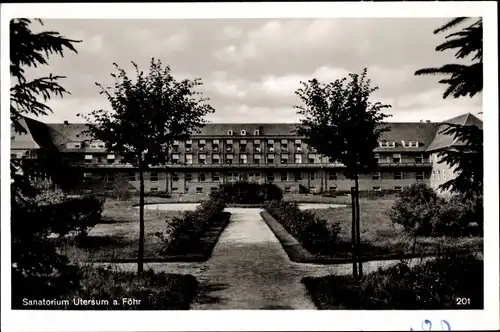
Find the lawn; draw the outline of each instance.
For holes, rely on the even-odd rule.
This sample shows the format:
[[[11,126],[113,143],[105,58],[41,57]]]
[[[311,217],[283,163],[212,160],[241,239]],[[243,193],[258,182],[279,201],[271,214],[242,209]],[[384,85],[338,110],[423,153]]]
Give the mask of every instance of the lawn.
[[[414,239],[406,234],[402,228],[394,225],[388,215],[388,213],[394,202],[394,198],[390,197],[376,199],[360,198],[361,251],[363,256],[367,259],[377,256],[385,256],[399,253],[410,254],[413,250]],[[330,222],[339,222],[341,227],[339,244],[335,246],[335,251],[331,253],[334,257],[341,258],[351,258],[351,236],[352,214],[351,206],[343,208],[318,209],[312,210],[317,216]],[[457,249],[469,249],[475,251],[481,251],[483,247],[483,237],[463,237],[459,238],[445,237],[417,237],[415,245],[415,251],[416,255],[433,253],[440,250]]]
[[[62,239],[58,239],[58,246],[62,253],[73,261],[80,262],[130,260],[135,260],[137,256],[139,233],[139,209],[131,205],[137,203],[135,199],[126,201],[105,200],[102,216],[102,222],[93,227],[89,233],[88,238],[78,243],[75,237],[67,237]],[[166,221],[181,216],[182,211],[175,211],[149,210],[145,209],[144,214],[145,232],[144,255],[145,259],[153,260],[160,257],[159,253],[163,243],[155,234],[157,232],[164,232],[166,227]],[[157,200],[151,200],[148,197],[148,201],[154,202]]]

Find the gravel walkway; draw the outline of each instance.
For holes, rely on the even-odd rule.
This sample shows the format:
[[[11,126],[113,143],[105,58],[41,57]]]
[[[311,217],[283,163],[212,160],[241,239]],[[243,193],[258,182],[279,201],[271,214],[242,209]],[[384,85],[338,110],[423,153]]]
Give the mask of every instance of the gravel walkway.
[[[229,208],[225,209],[232,214],[230,223],[221,235],[210,260],[204,263],[147,263],[145,267],[152,268],[156,271],[194,275],[200,283],[200,291],[190,309],[213,309],[316,309],[300,279],[306,276],[320,276],[332,274],[351,274],[352,264],[321,265],[297,263],[291,262],[277,239],[259,215],[261,209],[255,208]],[[389,267],[398,261],[364,262],[364,272],[368,273],[382,267]],[[136,264],[117,264],[122,270],[136,270]]]

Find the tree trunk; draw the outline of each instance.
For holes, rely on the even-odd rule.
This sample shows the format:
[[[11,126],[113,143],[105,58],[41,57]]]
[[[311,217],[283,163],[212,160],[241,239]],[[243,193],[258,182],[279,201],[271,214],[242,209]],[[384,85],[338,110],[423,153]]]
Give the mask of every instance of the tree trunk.
[[[362,249],[361,251],[360,234],[360,215],[359,194],[359,188],[358,175],[356,174],[355,180],[355,184],[356,198],[355,196],[356,204],[356,235],[357,241],[356,239],[357,245],[356,244],[357,250],[359,266],[359,277],[362,278],[363,276],[362,262],[361,255]]]
[[[144,244],[144,173],[141,167],[139,170],[140,182],[140,200],[139,204],[140,210],[139,209],[140,215],[139,214],[140,221],[139,219],[140,226],[139,224],[140,230],[139,240],[138,261],[138,273],[139,275],[143,273],[143,266]]]
[[[351,187],[351,197],[352,217],[351,238],[352,245],[352,249],[353,271],[353,276],[356,280],[358,275],[357,270],[357,264],[356,235],[356,209],[355,194],[353,189]]]

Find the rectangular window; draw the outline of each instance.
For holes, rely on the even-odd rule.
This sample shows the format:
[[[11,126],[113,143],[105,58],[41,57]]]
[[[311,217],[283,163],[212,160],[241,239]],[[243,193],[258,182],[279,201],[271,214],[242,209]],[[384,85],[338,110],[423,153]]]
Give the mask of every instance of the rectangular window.
[[[179,163],[179,154],[172,154],[172,163],[175,164]]]
[[[150,191],[153,192],[157,192],[158,190],[158,188],[156,187],[150,188]]]
[[[281,181],[283,182],[288,181],[288,173],[286,172],[282,172],[281,175]]]
[[[297,164],[301,164],[302,162],[302,155],[300,154],[295,154],[295,163]]]
[[[177,173],[172,173],[172,181],[176,182],[179,181],[179,174]]]
[[[282,140],[281,143],[281,150],[284,151],[288,151],[288,141],[286,140]]]
[[[210,191],[213,192],[217,192],[219,188],[217,187],[210,187]]]
[[[392,162],[395,163],[400,163],[401,161],[401,154],[393,154],[393,157]]]
[[[245,173],[241,173],[239,176],[239,181],[244,181],[245,183],[248,179],[247,174]]]
[[[256,164],[260,164],[261,156],[260,154],[255,154],[254,157],[254,163]]]
[[[415,163],[419,164],[423,162],[423,156],[421,155],[417,156],[415,156]]]
[[[374,174],[373,172],[372,179],[375,180],[380,180],[381,177],[380,172],[375,172]]]
[[[312,172],[308,175],[310,176],[310,180],[313,181],[315,180],[315,174],[316,176],[315,172]]]
[[[424,178],[424,173],[422,172],[417,172],[416,175],[416,180],[423,180]]]
[[[311,164],[315,163],[316,155],[314,154],[309,154],[308,157],[308,162]]]
[[[193,162],[193,158],[191,157],[194,157],[190,154],[186,154],[186,164],[192,164]]]
[[[241,156],[240,154],[240,164],[247,164],[247,156],[246,154],[242,154]]]
[[[284,193],[289,194],[291,193],[291,187],[287,186],[285,187],[284,188]]]
[[[202,172],[198,173],[198,180],[199,182],[203,182],[206,181],[206,173]]]
[[[150,175],[150,181],[153,182],[158,182],[158,172],[151,172]]]
[[[186,152],[192,152],[192,142],[191,140],[187,140],[185,144],[185,148]]]
[[[254,182],[260,181],[260,177],[261,177],[260,173],[255,173],[251,172],[250,174],[249,172],[249,181],[256,181]]]
[[[136,181],[136,173],[134,172],[129,172],[128,177],[130,182],[131,181]]]
[[[373,186],[373,191],[381,191],[381,186]]]
[[[286,154],[282,154],[281,157],[281,164],[286,164],[288,161],[288,155]]]
[[[272,172],[270,172],[266,174],[267,180],[269,182],[273,182],[275,180],[274,175],[274,173]]]
[[[86,178],[91,178],[92,177],[92,173],[83,173],[83,177]]]
[[[329,180],[337,180],[337,173],[335,172],[329,172]]]
[[[247,148],[247,141],[245,140],[240,140],[240,152],[246,152]]]
[[[111,154],[107,155],[107,161],[110,165],[111,164],[115,162],[115,156],[114,154]]]
[[[274,154],[268,154],[267,157],[267,163],[271,163],[270,164],[274,163],[274,156],[275,158]]]
[[[178,153],[179,151],[179,146],[177,145],[173,145],[172,148],[172,152]]]
[[[402,191],[402,186],[395,186],[394,189],[395,191],[400,192]]]
[[[238,181],[238,173],[229,173],[228,172],[227,177],[228,182],[234,182]]]
[[[332,192],[338,191],[337,190],[337,186],[331,186],[330,188],[329,186],[329,191]]]
[[[178,188],[176,187],[172,187],[172,192],[178,192]]]
[[[203,188],[201,187],[196,187],[196,193],[198,194],[202,194],[203,192]]]
[[[301,172],[295,172],[294,174],[294,178],[296,182],[299,181],[300,181],[302,180],[302,176]]]
[[[375,154],[374,157],[377,164],[379,163],[379,154]]]
[[[313,186],[309,188],[309,193],[315,193],[316,192],[316,188]]]
[[[227,140],[226,143],[226,152],[232,152],[233,150],[233,140]]]
[[[220,155],[214,154],[216,155],[212,155],[212,163],[215,164],[220,164]]]
[[[199,154],[199,163],[202,164],[206,164],[206,154]]]
[[[91,155],[85,155],[85,164],[91,164],[92,162],[93,156]]]
[[[394,179],[397,180],[401,180],[402,178],[402,172],[395,172],[394,175]]]
[[[294,145],[295,143],[295,148],[297,152],[302,152],[302,143],[300,139],[296,140],[295,139]]]
[[[268,140],[267,145],[267,150],[270,152],[274,152],[274,140]]]
[[[215,152],[220,152],[220,145],[219,140],[213,140],[212,143],[212,151]]]
[[[226,157],[226,163],[228,164],[232,164],[233,160],[233,157],[235,157],[231,154],[227,154]]]
[[[109,182],[114,182],[115,180],[115,174],[113,173],[106,173],[106,181]]]
[[[185,181],[188,182],[192,181],[192,173],[185,173]]]
[[[220,181],[220,173],[216,172],[212,173],[212,180],[213,182],[217,182]]]
[[[200,153],[201,152],[205,152],[206,150],[206,140],[200,140],[198,145]]]

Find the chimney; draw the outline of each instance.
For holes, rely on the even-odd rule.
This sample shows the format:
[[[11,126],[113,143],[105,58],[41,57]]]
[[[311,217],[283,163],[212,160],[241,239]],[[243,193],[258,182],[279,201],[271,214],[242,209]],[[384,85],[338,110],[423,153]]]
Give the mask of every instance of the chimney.
[[[426,123],[430,123],[431,121],[430,120],[426,120]]]
[[[64,125],[69,125],[69,122],[66,120],[64,120]]]
[[[423,123],[423,119],[422,120],[421,118],[420,123]]]

